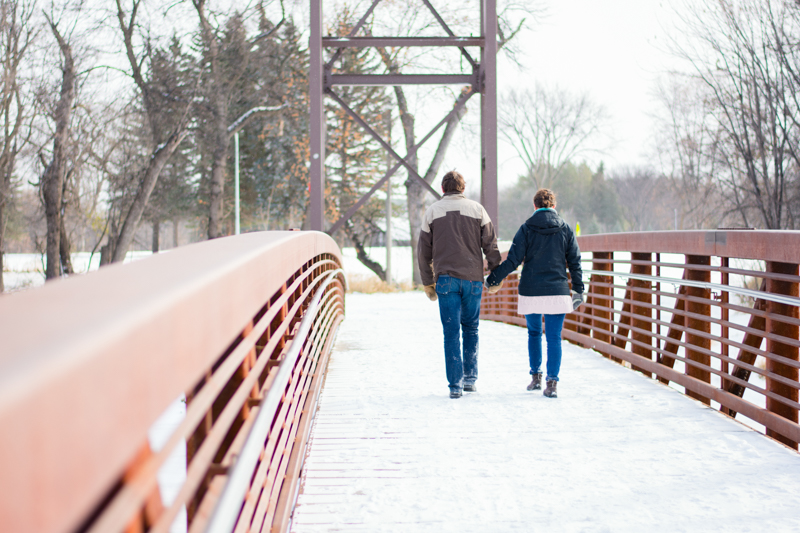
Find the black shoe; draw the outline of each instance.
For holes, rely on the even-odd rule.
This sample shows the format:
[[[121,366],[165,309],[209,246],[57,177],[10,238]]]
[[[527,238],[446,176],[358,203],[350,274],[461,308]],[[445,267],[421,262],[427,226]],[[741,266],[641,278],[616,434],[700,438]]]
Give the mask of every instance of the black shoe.
[[[532,374],[532,379],[531,383],[527,387],[527,391],[537,390],[541,390],[542,373],[538,373],[536,374]]]
[[[472,383],[473,384],[465,383],[463,387],[463,391],[466,392],[477,392],[476,384]]]
[[[461,397],[463,392],[459,389],[451,389],[450,394],[450,398],[452,399],[456,399]]]
[[[543,393],[544,396],[551,398],[557,398],[557,381],[553,380],[548,380],[546,388]]]

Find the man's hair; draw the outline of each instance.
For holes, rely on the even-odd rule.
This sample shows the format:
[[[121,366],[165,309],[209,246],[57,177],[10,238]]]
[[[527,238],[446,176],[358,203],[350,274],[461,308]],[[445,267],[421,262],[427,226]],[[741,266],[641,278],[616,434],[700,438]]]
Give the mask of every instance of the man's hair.
[[[452,193],[462,193],[465,189],[465,181],[463,177],[459,172],[452,170],[445,174],[442,180],[442,187],[445,194]]]
[[[533,203],[536,209],[544,208],[553,208],[556,204],[556,196],[554,192],[548,189],[539,189],[535,194],[533,198]]]

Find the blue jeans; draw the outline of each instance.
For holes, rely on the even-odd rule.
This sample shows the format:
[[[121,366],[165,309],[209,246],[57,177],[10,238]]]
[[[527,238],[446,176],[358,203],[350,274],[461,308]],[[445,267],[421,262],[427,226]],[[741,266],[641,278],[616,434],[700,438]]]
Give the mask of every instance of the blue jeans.
[[[483,286],[482,282],[464,280],[446,275],[439,275],[436,285],[444,337],[444,347],[447,379],[451,390],[462,390],[462,383],[473,384],[477,378],[478,342],[478,329],[481,297]],[[460,332],[463,337],[463,360],[459,336]]]
[[[546,380],[553,380],[557,381],[562,358],[561,335],[565,314],[557,314],[555,315],[544,315],[545,335],[547,343],[547,373]],[[528,345],[530,369],[531,374],[541,373],[542,353],[542,346],[541,342],[542,332],[542,314],[529,314],[525,315],[528,329]]]

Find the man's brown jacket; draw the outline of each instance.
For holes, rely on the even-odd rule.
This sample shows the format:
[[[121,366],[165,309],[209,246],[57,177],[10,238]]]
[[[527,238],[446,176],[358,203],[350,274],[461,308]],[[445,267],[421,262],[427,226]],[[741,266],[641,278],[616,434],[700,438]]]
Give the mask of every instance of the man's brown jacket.
[[[422,282],[426,286],[434,284],[439,275],[444,274],[470,281],[483,281],[483,257],[481,251],[485,254],[490,272],[501,263],[495,231],[487,213],[480,203],[467,199],[462,193],[449,193],[428,208],[424,217],[418,243],[418,260]]]

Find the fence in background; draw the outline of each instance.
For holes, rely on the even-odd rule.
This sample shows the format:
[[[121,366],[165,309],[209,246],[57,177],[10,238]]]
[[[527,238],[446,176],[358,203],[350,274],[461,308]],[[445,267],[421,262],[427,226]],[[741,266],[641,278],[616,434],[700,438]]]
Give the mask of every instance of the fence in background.
[[[649,376],[685,388],[685,393],[734,417],[741,415],[765,427],[767,434],[797,449],[800,438],[798,391],[800,304],[799,294],[800,232],[790,231],[721,230],[717,231],[654,232],[608,234],[579,237],[587,286],[587,303],[566,318],[563,338],[592,349]],[[513,272],[497,295],[484,295],[480,317],[525,326],[525,319],[516,313],[518,274]]]
[[[0,297],[0,428],[0,511],[5,531],[168,532],[174,521],[186,519],[188,531],[285,531],[290,520],[310,427],[335,332],[344,316],[344,279],[339,248],[326,234],[311,232],[267,232],[215,240],[182,248],[128,265],[107,267],[95,273],[51,283],[44,288]],[[186,449],[185,481],[166,505],[156,476],[170,456]],[[151,449],[147,433],[162,413],[182,397],[186,413],[161,449]]]

